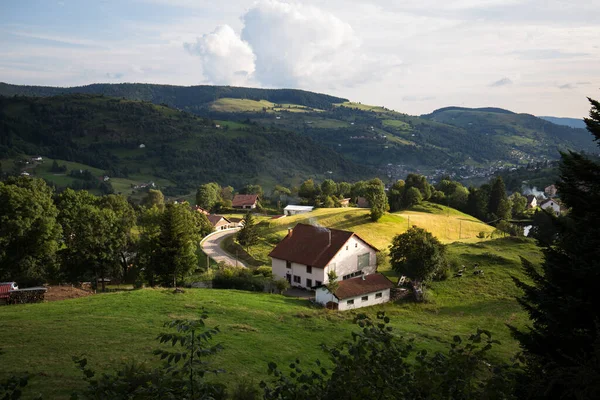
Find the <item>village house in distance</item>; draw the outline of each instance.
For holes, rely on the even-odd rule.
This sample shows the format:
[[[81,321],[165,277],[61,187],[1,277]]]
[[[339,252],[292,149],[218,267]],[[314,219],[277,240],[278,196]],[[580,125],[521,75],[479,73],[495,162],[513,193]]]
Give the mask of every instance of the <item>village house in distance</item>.
[[[259,196],[255,194],[236,194],[232,201],[232,207],[238,209],[255,209],[259,200]]]
[[[271,252],[273,275],[288,280],[292,286],[307,289],[317,288],[316,301],[340,310],[376,304],[389,301],[389,290],[393,285],[385,276],[376,273],[376,248],[352,232],[303,224],[297,224],[294,228],[289,230],[287,235]],[[339,289],[333,295],[324,287],[328,282],[328,273],[332,270],[336,272],[339,282]]]

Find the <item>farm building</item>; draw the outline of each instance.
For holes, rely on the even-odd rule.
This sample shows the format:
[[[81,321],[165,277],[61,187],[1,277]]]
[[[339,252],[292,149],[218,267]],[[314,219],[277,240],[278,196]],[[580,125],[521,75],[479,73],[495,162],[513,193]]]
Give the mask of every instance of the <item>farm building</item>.
[[[237,226],[238,225],[231,222],[231,221],[223,216],[212,214],[208,214],[207,218],[216,231],[232,228]]]
[[[362,208],[370,208],[370,204],[368,200],[364,197],[358,197],[357,200],[357,207]]]
[[[291,205],[289,205],[284,208],[284,214],[288,216],[307,213],[313,211],[314,207],[312,206]]]
[[[343,207],[349,207],[351,198],[345,198],[341,200],[340,201],[340,206]]]
[[[329,271],[335,271],[339,280],[346,280],[357,276],[371,274],[376,272],[376,255],[377,249],[352,232],[334,229],[330,229],[304,224],[297,224],[294,228],[289,230],[287,236],[273,249],[269,255],[272,259],[272,267],[273,275],[286,279],[292,286],[309,289],[328,283],[328,275]]]
[[[557,189],[555,185],[554,184],[549,186],[544,189],[545,194],[549,197],[555,197],[557,193]]]
[[[339,285],[334,294],[330,292],[324,284],[316,289],[316,294],[315,301],[320,304],[332,309],[336,309],[341,311],[375,305],[385,303],[390,300],[390,293],[391,289],[394,285],[388,278],[381,274],[377,273],[374,274],[361,276],[339,282]]]
[[[240,209],[252,209],[256,208],[260,196],[253,194],[246,195],[240,194],[236,194],[233,199],[232,203],[232,207]]]
[[[541,202],[539,206],[543,209],[549,211],[551,210],[558,217],[561,213],[561,205],[554,199],[548,199],[542,202]]]
[[[535,195],[529,195],[525,198],[527,199],[527,204],[526,208],[528,209],[532,209],[536,207],[537,207],[537,199]]]

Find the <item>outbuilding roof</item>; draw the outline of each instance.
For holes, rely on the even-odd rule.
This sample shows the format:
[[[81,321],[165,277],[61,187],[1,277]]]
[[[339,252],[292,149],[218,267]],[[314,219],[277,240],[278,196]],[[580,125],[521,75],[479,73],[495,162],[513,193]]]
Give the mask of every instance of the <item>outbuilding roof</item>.
[[[258,195],[254,194],[249,194],[245,195],[241,194],[236,194],[233,199],[232,202],[232,207],[237,207],[250,206],[254,205],[257,201],[258,199]]]
[[[285,207],[284,210],[289,211],[311,211],[315,208],[312,206],[293,205],[289,205]]]
[[[387,277],[379,273],[374,273],[376,274],[365,275],[358,277],[340,281],[338,282],[339,286],[334,295],[334,296],[340,300],[356,297],[392,288],[394,285]]]
[[[230,221],[226,218],[224,216],[211,214],[206,216],[208,217],[207,218],[212,225],[215,226],[220,222],[222,218],[223,219],[228,223],[232,222]]]
[[[354,233],[349,231],[331,229],[304,224],[297,224],[279,244],[270,252],[269,256],[275,258],[320,268],[324,268],[342,248],[351,237],[356,237],[376,251],[377,249]]]

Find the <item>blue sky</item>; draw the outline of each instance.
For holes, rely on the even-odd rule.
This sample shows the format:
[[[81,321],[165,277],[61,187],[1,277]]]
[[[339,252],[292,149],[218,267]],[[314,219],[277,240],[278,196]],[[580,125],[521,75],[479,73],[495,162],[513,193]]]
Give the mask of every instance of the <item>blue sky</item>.
[[[600,98],[600,24],[595,20],[600,13],[600,3],[583,0],[396,0],[305,0],[300,2],[277,0],[230,0],[218,2],[203,0],[86,0],[36,1],[19,0],[0,2],[0,81],[18,84],[73,86],[99,82],[143,82],[184,85],[221,84],[267,87],[293,87],[338,95],[369,104],[382,105],[411,114],[427,113],[437,108],[452,105],[473,107],[493,106],[540,115],[582,117],[589,111],[586,96]]]

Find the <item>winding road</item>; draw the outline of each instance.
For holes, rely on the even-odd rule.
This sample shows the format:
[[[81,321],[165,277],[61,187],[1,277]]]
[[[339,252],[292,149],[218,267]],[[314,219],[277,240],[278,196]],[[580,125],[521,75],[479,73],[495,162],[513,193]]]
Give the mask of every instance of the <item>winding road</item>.
[[[204,252],[211,258],[217,262],[224,262],[230,265],[247,268],[247,265],[239,260],[236,261],[235,256],[228,253],[220,247],[221,242],[227,237],[235,234],[239,229],[231,229],[216,232],[208,236],[202,241],[201,246]]]

